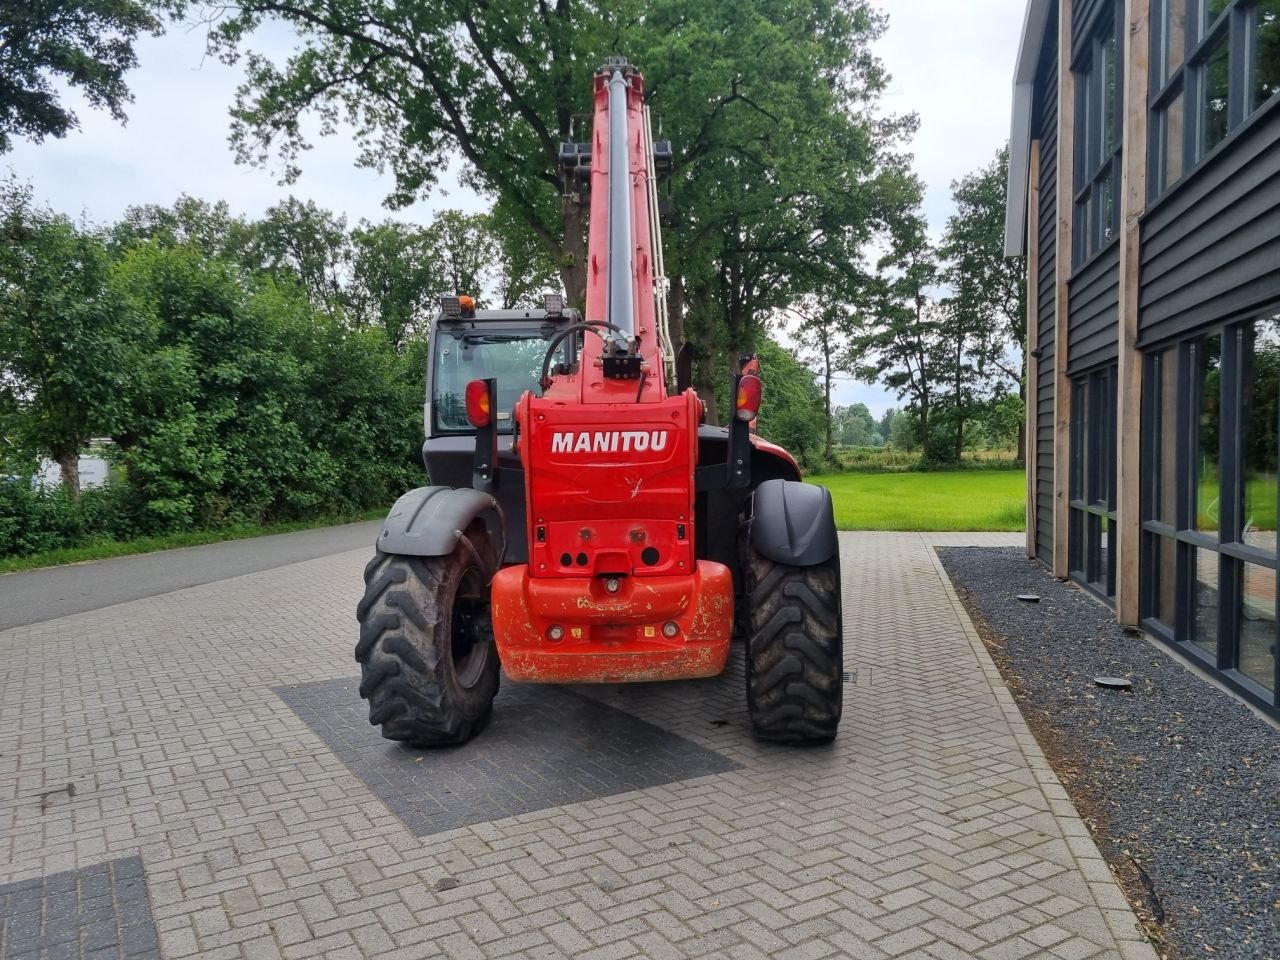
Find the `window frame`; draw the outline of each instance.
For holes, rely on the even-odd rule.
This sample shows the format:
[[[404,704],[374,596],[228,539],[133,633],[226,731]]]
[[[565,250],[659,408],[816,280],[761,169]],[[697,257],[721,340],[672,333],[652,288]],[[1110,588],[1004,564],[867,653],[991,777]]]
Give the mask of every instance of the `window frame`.
[[[1153,0],[1150,21],[1148,120],[1150,132],[1148,148],[1148,200],[1156,200],[1219,150],[1248,119],[1280,97],[1280,90],[1253,106],[1255,92],[1256,30],[1254,14],[1261,0],[1227,0],[1225,8],[1210,22],[1206,22],[1210,0]],[[1203,99],[1209,62],[1221,44],[1225,44],[1228,74],[1226,124],[1223,136],[1213,145],[1204,145],[1206,122]],[[1165,127],[1171,110],[1179,96],[1182,100],[1181,143],[1176,145],[1180,158],[1177,176],[1165,182]],[[1173,70],[1167,70],[1165,35],[1171,15],[1179,11],[1183,16],[1181,59]]]
[[[1271,314],[1265,310],[1243,320],[1207,328],[1175,343],[1159,345],[1145,351],[1140,447],[1142,462],[1140,489],[1141,533],[1140,619],[1144,629],[1193,661],[1220,674],[1226,682],[1250,700],[1272,712],[1280,711],[1280,657],[1274,658],[1273,690],[1265,687],[1240,669],[1242,628],[1239,619],[1246,563],[1272,570],[1280,587],[1280,555],[1243,543],[1244,445],[1242,418],[1248,401],[1244,379],[1247,326]],[[1203,399],[1197,352],[1208,337],[1222,334],[1219,387],[1218,528],[1215,535],[1197,530],[1198,422]],[[1192,629],[1197,573],[1194,565],[1197,549],[1216,554],[1218,601],[1215,650],[1211,652],[1195,642]],[[1165,465],[1161,463],[1164,424],[1172,412],[1175,442],[1171,447],[1175,490],[1174,517],[1156,519]],[[1158,620],[1160,547],[1162,542],[1174,544],[1174,624]],[[1175,363],[1174,410],[1170,412],[1146,387],[1162,384],[1162,364]],[[1280,644],[1280,607],[1273,605],[1274,634]],[[1280,604],[1280,589],[1272,603]],[[1280,516],[1280,489],[1276,507]]]
[[[1068,540],[1069,574],[1073,580],[1109,603],[1115,602],[1116,569],[1118,365],[1110,364],[1073,378],[1071,382],[1072,396],[1069,467],[1070,471]],[[1105,559],[1101,547],[1101,532],[1104,521],[1109,529]]]
[[[1124,53],[1123,4],[1111,0],[1101,5],[1085,32],[1086,37],[1072,64],[1076,94],[1074,122],[1072,264],[1077,271],[1102,251],[1118,240],[1121,163],[1123,151]],[[1111,105],[1106,102],[1108,68],[1115,71]],[[1101,215],[1109,199],[1110,205],[1105,224]],[[1105,122],[1109,106],[1111,114],[1110,131]],[[1105,54],[1109,44],[1112,51],[1108,60]],[[1109,147],[1105,143],[1108,132],[1112,141]],[[1109,182],[1109,192],[1102,194]]]

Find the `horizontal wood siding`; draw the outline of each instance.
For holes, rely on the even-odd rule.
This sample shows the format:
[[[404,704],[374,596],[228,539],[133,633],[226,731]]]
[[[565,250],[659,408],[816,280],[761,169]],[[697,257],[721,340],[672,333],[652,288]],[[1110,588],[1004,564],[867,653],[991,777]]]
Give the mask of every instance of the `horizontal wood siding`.
[[[1114,243],[1099,254],[1072,278],[1069,284],[1068,371],[1072,373],[1104,363],[1115,362],[1118,348],[1119,244]]]
[[[1030,455],[1036,457],[1036,512],[1035,551],[1038,559],[1051,566],[1053,561],[1054,475],[1054,388],[1056,376],[1055,336],[1057,193],[1057,30],[1055,15],[1046,29],[1045,43],[1040,56],[1041,72],[1036,81],[1034,131],[1041,142],[1038,226],[1038,245],[1036,322],[1041,353],[1034,390],[1036,417],[1034,448]]]
[[[1073,64],[1088,37],[1086,32],[1095,21],[1095,17],[1101,8],[1114,10],[1112,4],[1115,0],[1073,0],[1071,17],[1072,55]]]
[[[1142,222],[1140,313],[1140,342],[1144,345],[1188,333],[1206,324],[1240,319],[1280,301],[1280,103],[1273,103],[1222,146],[1219,153],[1171,189]]]

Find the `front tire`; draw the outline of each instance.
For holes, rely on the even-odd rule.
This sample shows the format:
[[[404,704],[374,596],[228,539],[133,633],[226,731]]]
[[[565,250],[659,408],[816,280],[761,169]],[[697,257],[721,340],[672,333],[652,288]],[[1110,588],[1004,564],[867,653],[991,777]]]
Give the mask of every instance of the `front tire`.
[[[462,541],[450,556],[416,557],[377,553],[365,569],[365,593],[357,610],[361,631],[354,655],[361,666],[360,695],[369,701],[369,723],[380,727],[383,737],[419,747],[462,743],[477,735],[488,721],[500,682],[500,667],[489,612],[489,584],[492,569],[482,557],[488,544],[482,533],[474,539],[475,553]]]
[[[843,660],[839,564],[838,555],[817,566],[797,567],[771,561],[746,544],[745,576],[750,605],[746,670],[748,712],[755,732],[760,739],[793,744],[829,743],[836,735],[842,711]]]

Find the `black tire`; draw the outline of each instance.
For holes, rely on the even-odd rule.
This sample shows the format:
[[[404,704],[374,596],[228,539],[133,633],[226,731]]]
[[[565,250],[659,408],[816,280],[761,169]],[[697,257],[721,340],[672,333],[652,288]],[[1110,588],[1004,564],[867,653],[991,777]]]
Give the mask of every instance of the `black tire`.
[[[748,711],[756,734],[760,739],[795,744],[829,743],[836,735],[842,711],[843,664],[839,557],[811,567],[788,566],[763,557],[747,544],[745,574],[749,604],[748,643],[746,669]]]
[[[450,556],[427,558],[377,553],[365,570],[365,594],[358,607],[360,634],[354,657],[361,665],[360,695],[369,701],[369,723],[380,727],[383,737],[417,746],[463,743],[478,734],[488,721],[500,682],[500,669],[489,610],[489,583],[493,567],[486,556],[487,542],[481,532],[473,541],[479,557],[461,543]]]

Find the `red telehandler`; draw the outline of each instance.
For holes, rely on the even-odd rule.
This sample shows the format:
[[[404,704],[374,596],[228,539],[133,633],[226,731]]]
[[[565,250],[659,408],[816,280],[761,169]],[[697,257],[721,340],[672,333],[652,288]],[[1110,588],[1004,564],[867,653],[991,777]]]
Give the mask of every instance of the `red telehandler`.
[[[444,297],[430,335],[424,462],[432,485],[411,490],[395,503],[381,531],[358,609],[360,691],[384,737],[417,745],[460,743],[480,732],[490,715],[502,672],[512,681],[565,683],[658,681],[711,677],[723,672],[735,628],[746,640],[747,705],[753,729],[763,739],[795,743],[826,742],[836,735],[842,704],[842,629],[838,548],[830,495],[824,488],[803,483],[793,457],[751,432],[763,388],[755,372],[733,375],[729,427],[705,426],[701,399],[689,385],[688,350],[673,358],[666,323],[655,171],[671,160],[670,144],[653,142],[640,74],[622,58],[612,58],[596,73],[592,141],[561,145],[560,158],[565,181],[590,194],[586,306],[580,315],[549,294],[542,310],[477,310],[469,296]]]

